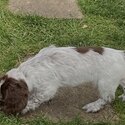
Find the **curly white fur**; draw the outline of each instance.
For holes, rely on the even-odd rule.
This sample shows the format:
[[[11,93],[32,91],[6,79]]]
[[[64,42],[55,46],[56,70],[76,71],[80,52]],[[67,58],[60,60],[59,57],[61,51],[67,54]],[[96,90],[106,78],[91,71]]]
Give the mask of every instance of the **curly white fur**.
[[[87,112],[96,112],[102,108],[107,102],[111,102],[115,97],[115,92],[119,84],[125,85],[123,81],[125,80],[125,56],[123,51],[113,49],[109,48],[103,48],[104,51],[103,54],[99,54],[99,53],[94,51],[91,49],[87,52],[82,54],[82,53],[77,52],[74,47],[56,47],[52,46],[54,47],[50,47],[42,49],[39,53],[32,58],[28,59],[27,61],[23,63],[17,68],[13,69],[8,72],[7,73],[8,76],[17,79],[23,79],[27,83],[30,94],[27,106],[26,107],[21,113],[25,113],[30,110],[34,110],[42,103],[49,100],[49,99],[53,98],[59,87],[65,86],[66,85],[71,86],[75,86],[89,82],[91,82],[97,86],[99,90],[100,94],[100,98],[96,101],[91,103],[84,106],[83,109],[86,109]]]

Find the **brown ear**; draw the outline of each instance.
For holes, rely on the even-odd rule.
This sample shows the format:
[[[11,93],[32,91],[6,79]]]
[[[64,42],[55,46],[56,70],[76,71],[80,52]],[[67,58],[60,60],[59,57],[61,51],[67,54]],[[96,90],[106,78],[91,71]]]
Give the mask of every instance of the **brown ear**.
[[[6,113],[7,114],[12,114],[16,115],[15,114],[20,112],[24,109],[27,104],[28,96],[28,88],[26,84],[23,80],[19,80],[19,81],[12,78],[7,78],[3,84],[2,84],[1,88],[1,92],[2,96],[3,106],[2,111]]]
[[[0,76],[0,81],[3,80],[7,79],[7,77],[9,76],[5,75],[1,77]]]

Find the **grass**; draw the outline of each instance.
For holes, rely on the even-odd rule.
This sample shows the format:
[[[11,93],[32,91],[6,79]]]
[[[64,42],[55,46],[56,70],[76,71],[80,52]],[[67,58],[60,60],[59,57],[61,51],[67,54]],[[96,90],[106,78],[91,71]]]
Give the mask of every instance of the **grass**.
[[[46,19],[42,17],[34,16],[28,16],[14,15],[7,10],[6,6],[8,2],[7,0],[1,0],[0,3],[0,75],[12,68],[22,60],[26,56],[30,54],[38,52],[42,48],[47,46],[51,44],[54,44],[58,46],[102,46],[111,47],[119,49],[125,49],[125,0],[77,0],[85,17],[81,20],[73,19],[68,20],[64,19]],[[72,121],[67,123],[60,122],[58,123],[54,123],[50,121],[40,117],[30,120],[31,121],[25,120],[25,121],[18,118],[12,117],[8,117],[1,113],[0,116],[0,124],[3,125],[49,125],[88,125],[92,123],[86,123],[77,118]],[[120,118],[120,125],[125,124],[125,104],[123,103],[117,98],[112,105]],[[95,125],[109,125],[112,123],[93,123]],[[117,95],[118,95],[122,92],[118,88]]]

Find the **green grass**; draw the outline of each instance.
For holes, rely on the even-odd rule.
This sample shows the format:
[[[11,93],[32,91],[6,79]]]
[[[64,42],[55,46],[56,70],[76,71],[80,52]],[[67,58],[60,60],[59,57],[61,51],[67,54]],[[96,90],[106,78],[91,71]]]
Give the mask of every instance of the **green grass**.
[[[0,3],[0,75],[12,68],[22,60],[26,56],[38,52],[42,48],[47,46],[51,44],[54,44],[58,46],[103,46],[111,47],[119,49],[125,49],[125,0],[77,0],[85,17],[81,20],[73,19],[68,20],[64,19],[46,19],[41,17],[33,16],[28,16],[14,15],[7,10],[6,7],[8,0],[1,0]],[[25,121],[18,118],[12,117],[8,117],[0,113],[0,125],[21,125],[25,124],[38,125],[55,125],[57,124],[50,121],[40,117],[30,121],[26,120]],[[123,103],[117,98],[112,105],[120,118],[120,125],[125,124],[125,104]],[[89,123],[84,123],[83,121],[76,119],[72,121],[67,123],[56,123],[59,125],[89,125]],[[108,125],[111,123],[93,123],[93,125]],[[120,88],[117,92],[117,94],[121,93]],[[84,29],[85,24],[88,26]]]

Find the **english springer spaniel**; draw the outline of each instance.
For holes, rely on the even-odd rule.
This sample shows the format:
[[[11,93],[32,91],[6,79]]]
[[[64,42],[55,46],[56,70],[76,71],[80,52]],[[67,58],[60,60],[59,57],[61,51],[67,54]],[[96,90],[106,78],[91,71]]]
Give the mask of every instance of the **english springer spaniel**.
[[[121,50],[117,50],[109,48],[101,47],[82,47],[78,48],[74,47],[59,47],[51,46],[41,50],[38,54],[24,62],[18,67],[11,70],[7,72],[4,76],[0,78],[0,85],[2,98],[1,99],[1,110],[8,114],[13,114],[22,113],[24,114],[31,110],[34,110],[41,105],[40,104],[49,100],[53,98],[58,89],[59,88],[65,86],[75,86],[86,83],[90,82],[96,86],[97,86],[100,93],[100,98],[97,100],[82,107],[88,112],[96,112],[103,108],[105,104],[112,101],[115,97],[115,93],[117,88],[120,84],[125,89],[125,53]],[[125,94],[120,96],[125,100]]]

